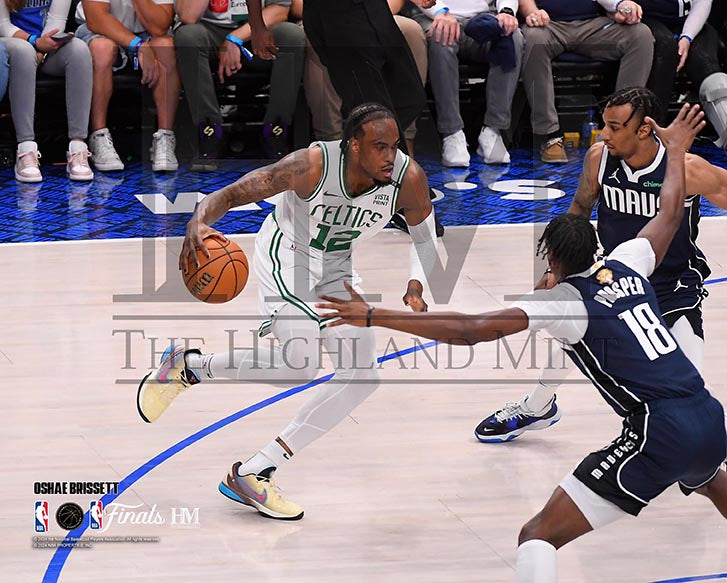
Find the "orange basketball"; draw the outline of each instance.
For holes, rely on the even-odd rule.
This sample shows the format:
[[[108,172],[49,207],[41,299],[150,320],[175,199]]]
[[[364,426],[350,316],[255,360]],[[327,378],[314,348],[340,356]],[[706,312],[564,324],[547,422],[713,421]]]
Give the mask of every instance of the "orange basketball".
[[[210,236],[203,240],[210,254],[209,258],[205,257],[204,252],[198,251],[199,268],[189,271],[184,277],[184,282],[187,288],[194,297],[202,301],[215,304],[227,302],[236,297],[244,288],[247,282],[249,273],[249,265],[246,255],[238,245],[229,239],[223,242],[218,237]]]

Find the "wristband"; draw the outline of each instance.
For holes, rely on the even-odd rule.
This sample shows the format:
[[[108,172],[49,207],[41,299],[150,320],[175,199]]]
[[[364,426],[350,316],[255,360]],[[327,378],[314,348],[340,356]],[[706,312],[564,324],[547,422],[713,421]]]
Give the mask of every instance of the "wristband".
[[[28,37],[27,41],[28,39],[29,44],[35,48],[36,48],[36,44],[38,39],[38,35],[34,34],[32,34]]]
[[[366,322],[366,327],[371,327],[371,320],[374,309],[375,309],[374,306],[369,306],[367,311]]]
[[[236,45],[239,49],[242,55],[248,60],[252,60],[253,55],[248,49],[244,47],[243,41],[237,37],[229,33],[224,39]]]
[[[507,14],[514,17],[515,15],[514,11],[511,8],[507,7],[503,7],[499,12],[499,14]]]
[[[684,34],[681,34],[678,39],[679,40],[683,39],[681,38],[685,38],[691,43],[689,44],[693,43],[693,38],[688,35]]]
[[[139,36],[136,36],[131,42],[129,46],[129,51],[130,51],[135,54],[137,53],[143,41]]]
[[[441,13],[445,13],[445,14],[449,13],[450,9],[446,6],[441,8],[434,13],[434,16],[438,15]]]

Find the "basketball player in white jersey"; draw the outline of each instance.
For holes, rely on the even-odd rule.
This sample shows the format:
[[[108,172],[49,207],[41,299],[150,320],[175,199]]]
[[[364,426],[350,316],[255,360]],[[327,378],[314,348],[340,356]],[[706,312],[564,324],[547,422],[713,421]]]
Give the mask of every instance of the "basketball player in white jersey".
[[[255,349],[237,349],[230,353],[205,354],[172,346],[163,354],[160,366],[141,381],[137,397],[138,410],[145,422],[155,421],[181,391],[205,380],[223,378],[285,386],[312,381],[319,371],[321,346],[330,354],[335,370],[334,379],[318,387],[295,418],[280,434],[244,463],[236,462],[218,488],[222,494],[271,518],[293,520],[303,517],[303,508],[283,498],[272,480],[272,473],[286,460],[339,423],[380,385],[373,332],[348,326],[327,329],[313,306],[320,294],[347,297],[344,281],[360,289],[352,263],[352,248],[384,228],[396,210],[403,210],[412,238],[411,269],[403,302],[416,312],[427,311],[422,284],[436,261],[436,235],[427,179],[420,166],[399,150],[399,129],[391,111],[378,104],[364,104],[354,108],[346,123],[342,142],[319,142],[289,155],[273,165],[250,172],[234,183],[210,195],[200,204],[188,224],[179,263],[183,272],[197,264],[197,250],[207,251],[202,239],[211,235],[223,237],[210,226],[232,208],[285,193],[274,212],[266,218],[256,238],[254,266],[259,283],[259,299],[263,319],[259,336],[272,332],[280,345],[261,341]]]
[[[603,143],[594,144],[586,153],[578,188],[567,212],[589,218],[597,202],[598,234],[606,256],[621,243],[634,237],[659,210],[659,195],[666,169],[665,146],[655,137],[645,118],[658,116],[660,102],[650,90],[641,88],[624,88],[609,98],[604,113]],[[707,294],[703,282],[711,274],[704,255],[697,245],[701,197],[722,208],[727,208],[727,171],[694,154],[687,153],[685,158],[687,199],[682,223],[662,263],[648,279],[656,291],[660,310],[677,342],[694,366],[701,372],[703,366],[704,338],[702,323],[702,301]],[[536,387],[518,402],[510,403],[483,420],[475,430],[476,437],[482,442],[497,443],[512,440],[528,430],[548,428],[559,420],[561,413],[555,400],[555,391],[569,371],[558,366],[566,360],[552,354],[552,361],[559,364],[554,368],[544,369]]]

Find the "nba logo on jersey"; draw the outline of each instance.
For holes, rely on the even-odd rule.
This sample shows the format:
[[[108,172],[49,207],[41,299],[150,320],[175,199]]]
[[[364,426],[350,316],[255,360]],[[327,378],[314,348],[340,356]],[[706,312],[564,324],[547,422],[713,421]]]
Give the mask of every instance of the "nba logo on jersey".
[[[35,532],[48,532],[48,502],[44,500],[35,502]]]
[[[89,509],[89,525],[92,530],[99,530],[103,528],[103,503],[100,501],[91,501]]]

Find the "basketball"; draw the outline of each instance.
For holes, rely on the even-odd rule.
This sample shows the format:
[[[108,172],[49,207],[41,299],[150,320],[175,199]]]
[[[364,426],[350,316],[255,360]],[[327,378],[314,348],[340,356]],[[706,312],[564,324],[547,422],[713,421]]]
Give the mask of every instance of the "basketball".
[[[236,297],[244,288],[247,282],[249,273],[249,265],[246,255],[238,245],[229,239],[223,242],[218,237],[210,236],[203,240],[210,254],[208,259],[202,251],[198,251],[199,268],[189,271],[184,277],[184,282],[187,288],[194,297],[203,302],[215,304],[227,302]]]

